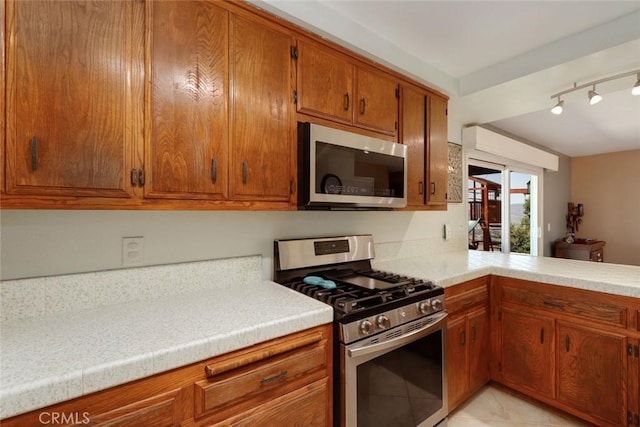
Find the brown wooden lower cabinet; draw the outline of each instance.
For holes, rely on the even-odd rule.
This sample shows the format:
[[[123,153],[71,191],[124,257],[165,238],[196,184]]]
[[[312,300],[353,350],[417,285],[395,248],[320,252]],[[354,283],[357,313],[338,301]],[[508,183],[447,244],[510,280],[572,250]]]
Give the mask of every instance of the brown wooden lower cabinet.
[[[330,426],[332,418],[332,330],[331,325],[323,325],[194,364],[3,420],[0,423],[3,427],[17,427],[47,425],[78,425],[120,427],[131,426],[252,426]]]
[[[493,367],[492,379],[599,426],[640,426],[639,367],[637,313],[640,299],[528,281],[493,276],[490,290],[496,295],[490,302],[496,305],[492,321]]]
[[[488,281],[485,277],[470,281],[445,289],[445,301],[449,315],[447,333],[447,352],[448,356],[447,365],[448,399],[449,410],[452,410],[478,390],[489,381],[489,369],[490,357],[489,342]]]
[[[520,391],[537,396],[553,398],[555,389],[554,374],[554,319],[547,317],[527,314],[504,307],[502,311],[502,322],[500,330],[502,344],[499,364],[502,375],[502,383]]]

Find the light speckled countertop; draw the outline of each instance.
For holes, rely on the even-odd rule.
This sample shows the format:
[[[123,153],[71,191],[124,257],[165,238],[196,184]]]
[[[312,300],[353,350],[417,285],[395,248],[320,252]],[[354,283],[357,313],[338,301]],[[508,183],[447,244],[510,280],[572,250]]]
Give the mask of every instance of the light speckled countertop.
[[[112,292],[119,276],[126,275],[125,290],[131,287],[128,282],[135,273],[154,283],[159,281],[159,273],[170,286],[174,269],[182,274],[201,272],[207,283],[216,282],[216,287],[160,297],[152,300],[137,300],[118,303],[111,297],[103,301],[110,304],[71,312],[56,312],[55,308],[32,310],[37,316],[3,321],[1,325],[0,368],[0,419],[5,418],[208,358],[332,321],[332,309],[328,306],[275,283],[239,276],[229,283],[222,283],[221,277],[233,276],[233,271],[258,270],[260,258],[226,260],[221,268],[218,262],[155,267],[68,277],[64,289],[76,289],[78,280],[106,281],[93,287]],[[426,255],[374,262],[375,268],[428,279],[444,287],[489,274],[499,275],[635,297],[640,297],[640,267],[487,252],[460,251],[434,255]],[[31,285],[39,290],[42,286],[41,279],[6,284],[3,297],[13,307],[30,294],[23,291]],[[153,287],[162,296],[169,288]],[[211,268],[221,274],[211,276]],[[137,277],[147,291],[147,285]],[[53,296],[45,295],[47,301]]]
[[[640,267],[625,265],[592,262],[514,254],[504,254],[497,252],[471,251],[460,251],[431,256],[421,256],[373,263],[374,268],[431,280],[436,284],[445,287],[489,274],[494,274],[503,276],[602,292],[613,294],[640,298]]]
[[[62,313],[2,322],[0,357],[0,419],[5,418],[208,358],[333,321],[333,311],[329,306],[272,282],[257,281],[224,288],[201,289],[196,292],[168,296],[149,301],[134,301],[69,313]]]

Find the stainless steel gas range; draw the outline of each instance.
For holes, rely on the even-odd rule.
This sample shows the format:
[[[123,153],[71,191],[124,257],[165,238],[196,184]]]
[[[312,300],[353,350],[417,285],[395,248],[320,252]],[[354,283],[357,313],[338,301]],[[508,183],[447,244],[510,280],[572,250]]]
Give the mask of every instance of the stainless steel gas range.
[[[275,240],[274,245],[274,281],[330,305],[334,308],[334,333],[336,340],[334,347],[334,425],[346,427],[410,427],[445,426],[448,409],[447,399],[445,343],[446,317],[443,289],[428,281],[371,269],[371,260],[375,257],[372,235],[347,236],[289,240]]]

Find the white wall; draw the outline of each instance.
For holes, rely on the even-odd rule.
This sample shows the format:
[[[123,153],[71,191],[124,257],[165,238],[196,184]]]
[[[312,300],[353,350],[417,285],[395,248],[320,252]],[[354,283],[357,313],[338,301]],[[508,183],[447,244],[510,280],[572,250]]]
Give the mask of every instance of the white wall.
[[[449,223],[458,237],[466,237],[466,203],[450,204],[448,212],[373,212],[351,211],[347,212],[307,211],[296,212],[198,211],[72,211],[4,210],[0,212],[1,235],[0,276],[3,280],[121,268],[121,239],[125,236],[144,236],[144,265],[152,265],[250,255],[263,255],[263,277],[272,278],[273,239],[339,235],[343,234],[372,233],[376,243],[395,242],[427,239],[443,248],[458,245],[452,249],[463,250],[467,246],[459,246],[465,239],[446,241],[442,238],[442,226]]]
[[[567,229],[566,224],[567,204],[571,199],[571,158],[555,152],[558,156],[558,172],[545,170],[544,174],[543,219],[540,225],[543,229],[543,251],[540,253],[545,256],[551,256],[553,242],[558,239],[565,237]]]

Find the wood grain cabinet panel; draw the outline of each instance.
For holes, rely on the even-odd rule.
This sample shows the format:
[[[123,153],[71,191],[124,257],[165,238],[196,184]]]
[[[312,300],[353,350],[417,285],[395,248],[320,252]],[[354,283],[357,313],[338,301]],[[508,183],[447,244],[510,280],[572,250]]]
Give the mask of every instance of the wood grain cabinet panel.
[[[6,125],[5,102],[6,97],[5,88],[6,75],[5,66],[5,2],[0,2],[0,77],[1,75],[0,82],[0,194],[5,193],[5,177],[6,141],[5,137],[6,133]]]
[[[612,425],[624,425],[626,421],[626,361],[627,341],[625,336],[558,321],[557,340],[558,400]]]
[[[230,128],[230,199],[237,200],[289,201],[292,197],[294,164],[293,145],[295,129],[295,110],[293,106],[294,76],[294,64],[290,53],[293,40],[290,34],[281,31],[276,27],[248,17],[230,15],[230,95],[231,99]]]
[[[138,118],[141,114],[142,91],[141,74],[136,71],[142,66],[143,2],[65,1],[7,1],[8,40],[7,57],[7,192],[11,194],[93,196],[129,198],[133,191],[127,176],[134,162],[135,146],[141,134]]]
[[[354,124],[365,128],[384,133],[395,135],[398,127],[397,116],[398,118],[398,81],[383,73],[358,66],[356,69],[356,97],[357,105],[354,112]]]
[[[503,307],[502,315],[501,340],[502,344],[500,361],[501,365],[502,381],[507,385],[519,390],[551,398],[555,398],[555,352],[554,336],[555,330],[555,323],[553,319],[542,316],[536,316]]]
[[[448,160],[447,121],[447,100],[429,93],[416,87],[402,85],[400,89],[401,107],[399,141],[408,146],[407,209],[412,210],[428,209],[433,210],[447,210]]]
[[[297,111],[308,114],[347,124],[352,122],[355,95],[353,91],[354,67],[352,61],[322,46],[303,40],[298,40],[297,79],[297,88],[298,94]]]
[[[446,210],[447,206],[448,176],[448,126],[447,122],[448,118],[447,100],[431,94],[428,98],[428,132],[427,167],[428,184],[427,193],[427,206],[436,207]]]
[[[161,1],[147,3],[148,19],[151,27],[150,42],[149,86],[151,102],[149,121],[150,140],[146,148],[147,182],[145,186],[145,197],[193,199],[201,198],[222,200],[227,197],[228,139],[228,11],[217,6],[214,2],[196,1],[191,2],[173,1]]]
[[[449,409],[453,410],[489,381],[490,373],[490,327],[488,305],[488,285],[486,277],[472,280],[452,287],[445,288],[445,299],[447,310],[451,316],[448,321],[447,338],[447,365],[448,399]]]

